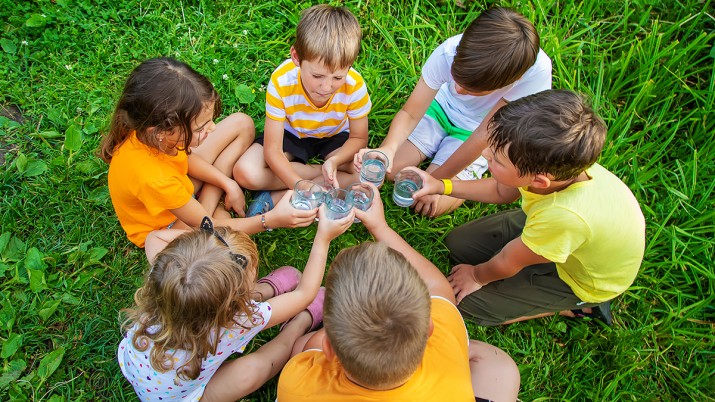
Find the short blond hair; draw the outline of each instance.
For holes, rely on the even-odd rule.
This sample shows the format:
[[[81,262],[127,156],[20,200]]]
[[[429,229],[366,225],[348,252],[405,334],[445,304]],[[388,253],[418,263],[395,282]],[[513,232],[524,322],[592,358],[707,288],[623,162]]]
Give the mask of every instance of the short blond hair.
[[[361,38],[361,28],[355,16],[346,7],[335,7],[324,4],[309,7],[301,13],[301,18],[297,26],[296,39],[294,47],[300,61],[313,61],[320,62],[333,71],[351,67],[359,54]]]
[[[341,251],[333,262],[326,278],[326,295],[324,307],[324,320],[326,333],[338,359],[349,376],[364,386],[376,389],[388,389],[402,384],[415,372],[423,358],[429,334],[431,303],[427,287],[414,268],[403,255],[381,243],[365,242],[360,245]]]

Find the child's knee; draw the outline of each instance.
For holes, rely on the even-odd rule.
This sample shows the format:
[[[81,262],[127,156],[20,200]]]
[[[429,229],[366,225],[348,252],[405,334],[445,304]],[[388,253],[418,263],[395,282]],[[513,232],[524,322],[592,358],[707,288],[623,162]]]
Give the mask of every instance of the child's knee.
[[[255,135],[255,125],[251,117],[243,113],[238,112],[230,115],[225,119],[237,137],[241,137],[245,136],[252,139]]]
[[[265,178],[264,177],[264,168],[257,168],[255,163],[251,163],[248,161],[243,161],[243,157],[233,166],[233,179],[242,187],[249,190],[260,190],[264,185]]]

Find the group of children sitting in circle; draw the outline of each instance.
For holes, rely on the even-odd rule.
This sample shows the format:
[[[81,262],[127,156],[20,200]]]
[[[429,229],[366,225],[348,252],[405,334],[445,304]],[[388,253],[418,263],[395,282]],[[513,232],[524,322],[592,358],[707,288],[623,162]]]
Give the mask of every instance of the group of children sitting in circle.
[[[324,205],[314,210],[296,210],[288,201],[295,183],[306,178],[339,186],[355,182],[368,144],[368,115],[372,105],[364,79],[352,67],[360,49],[361,27],[347,8],[318,5],[303,11],[289,58],[274,71],[267,86],[265,131],[256,139],[252,118],[238,112],[214,124],[221,111],[221,99],[209,81],[186,64],[170,58],[149,59],[132,70],[99,153],[109,165],[109,189],[114,209],[130,241],[145,249],[151,267],[126,314],[125,335],[117,350],[120,369],[142,400],[236,400],[256,390],[282,370],[278,383],[278,401],[418,401],[516,400],[520,378],[515,362],[499,348],[469,339],[462,316],[480,325],[500,325],[547,315],[590,316],[611,325],[610,301],[632,285],[644,253],[644,219],[634,195],[618,178],[596,163],[606,138],[606,124],[579,95],[567,90],[551,90],[551,63],[531,22],[506,7],[486,10],[461,34],[447,39],[432,52],[410,97],[395,117],[379,150],[388,158],[388,178],[407,168],[419,174],[424,186],[414,194],[416,212],[433,217],[454,210],[466,199],[490,203],[512,203],[521,198],[521,208],[484,217],[453,230],[445,240],[455,266],[447,277],[387,225],[378,189],[369,210],[353,209],[344,219],[326,219]],[[320,218],[308,261],[302,271],[286,265],[257,280],[259,253],[249,235],[275,228],[303,227],[313,223]],[[357,217],[376,240],[341,251],[331,264],[322,289],[329,243],[347,230]],[[280,334],[248,355],[226,361],[233,353],[242,352],[257,332],[281,323]],[[244,189],[260,190],[245,214]],[[414,167],[431,158],[426,172]]]

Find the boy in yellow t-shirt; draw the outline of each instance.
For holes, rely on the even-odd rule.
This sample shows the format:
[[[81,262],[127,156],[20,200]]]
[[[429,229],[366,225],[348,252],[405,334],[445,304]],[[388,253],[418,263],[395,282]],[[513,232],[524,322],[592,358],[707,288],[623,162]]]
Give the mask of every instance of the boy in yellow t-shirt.
[[[312,401],[446,401],[455,402],[481,400],[515,401],[519,386],[519,372],[513,360],[498,348],[478,341],[470,341],[463,321],[454,304],[455,300],[449,282],[435,266],[411,247],[386,224],[381,199],[377,196],[368,212],[355,210],[356,215],[376,239],[376,243],[369,242],[341,251],[333,262],[327,275],[324,308],[324,329],[298,340],[294,348],[295,355],[283,369],[278,385],[278,402]]]
[[[337,187],[357,181],[357,175],[351,162],[356,152],[368,144],[368,114],[371,108],[371,103],[365,83],[361,75],[351,67],[360,52],[361,28],[355,17],[347,8],[316,4],[303,12],[297,27],[296,40],[290,51],[290,58],[286,60],[273,72],[266,91],[266,118],[264,132],[237,162],[233,170],[236,181],[246,188],[254,190],[271,190],[292,189],[298,180],[319,178]],[[271,208],[273,203],[267,192],[262,192],[248,211],[249,216]],[[323,166],[307,164],[314,156],[324,160]],[[276,192],[274,200],[279,198]]]
[[[591,316],[611,325],[610,300],[626,291],[633,282],[641,265],[645,244],[645,222],[638,203],[631,191],[620,179],[596,163],[606,138],[606,127],[602,119],[575,93],[564,90],[548,90],[517,100],[498,110],[488,128],[489,147],[482,153],[489,162],[491,178],[479,181],[440,181],[419,170],[426,185],[413,196],[450,193],[462,198],[491,203],[511,203],[522,197],[522,208],[485,217],[457,228],[447,236],[446,242],[455,264],[449,277],[462,314],[482,325],[498,325],[560,313],[569,316]]]

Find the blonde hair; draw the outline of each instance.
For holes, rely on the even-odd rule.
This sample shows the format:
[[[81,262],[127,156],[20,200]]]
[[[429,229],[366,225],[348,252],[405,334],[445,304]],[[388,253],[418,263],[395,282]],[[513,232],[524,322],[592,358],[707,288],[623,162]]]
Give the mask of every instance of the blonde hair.
[[[294,47],[300,61],[304,60],[321,62],[332,71],[351,67],[360,52],[361,28],[355,16],[347,9],[343,7],[336,7],[323,4],[311,7],[303,11],[297,29]]]
[[[228,248],[215,234],[202,230],[195,230],[182,235],[171,242],[157,257],[151,270],[146,276],[144,285],[135,292],[135,307],[123,310],[127,317],[123,326],[126,331],[134,327],[133,346],[140,351],[146,351],[151,341],[153,345],[150,355],[150,363],[155,370],[165,372],[175,368],[178,377],[185,380],[198,378],[202,361],[209,353],[215,354],[221,333],[220,328],[245,327],[236,320],[247,316],[250,322],[254,322],[256,309],[250,297],[258,261],[258,252],[255,244],[246,233],[232,231],[226,228],[216,228],[215,232],[227,242]],[[173,355],[177,349],[185,351],[188,357],[183,365],[174,368]],[[241,264],[237,255],[245,256],[245,263]]]
[[[324,307],[324,320],[326,333],[338,359],[348,374],[361,385],[376,389],[388,389],[402,384],[412,375],[422,361],[429,333],[429,324],[431,304],[427,287],[414,268],[400,253],[380,243],[367,242],[360,245],[341,251],[332,263],[326,279],[326,295]]]

